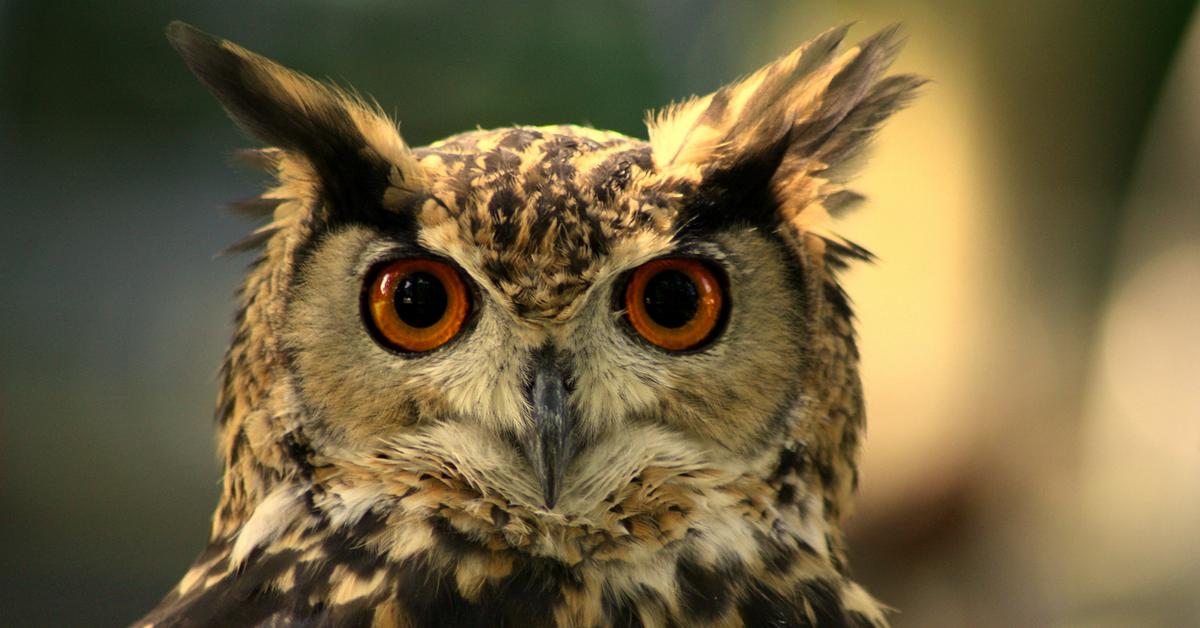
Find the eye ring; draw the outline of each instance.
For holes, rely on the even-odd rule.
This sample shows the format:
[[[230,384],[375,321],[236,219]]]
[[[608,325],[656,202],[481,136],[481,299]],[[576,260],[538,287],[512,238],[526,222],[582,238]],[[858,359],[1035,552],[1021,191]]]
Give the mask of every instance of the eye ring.
[[[459,271],[449,264],[435,259],[413,258],[395,260],[382,265],[369,274],[364,286],[364,316],[368,329],[377,342],[388,348],[407,353],[422,353],[441,347],[459,334],[471,308],[470,292]]]
[[[724,318],[727,302],[722,280],[716,271],[703,261],[692,258],[678,257],[653,260],[633,270],[625,286],[623,302],[627,319],[633,329],[644,339],[656,346],[669,351],[684,351],[698,348],[714,339]]]

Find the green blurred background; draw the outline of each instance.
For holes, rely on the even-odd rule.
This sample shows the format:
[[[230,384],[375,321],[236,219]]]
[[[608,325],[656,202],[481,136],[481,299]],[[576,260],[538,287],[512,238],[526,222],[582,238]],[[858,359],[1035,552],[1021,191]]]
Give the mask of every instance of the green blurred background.
[[[228,166],[231,150],[248,145],[170,50],[161,32],[170,19],[183,19],[308,73],[352,84],[393,111],[414,146],[475,126],[576,122],[642,135],[643,110],[710,89],[773,59],[830,25],[856,20],[855,38],[900,21],[910,37],[897,68],[934,78],[923,97],[886,129],[858,187],[872,199],[842,230],[881,255],[881,263],[852,272],[849,289],[859,305],[870,424],[859,510],[848,520],[857,576],[897,613],[899,626],[1200,626],[1200,56],[1200,33],[1190,1],[956,1],[488,3],[362,0],[320,3],[0,1],[0,506],[0,626],[121,625],[136,618],[170,588],[203,544],[219,485],[211,422],[216,370],[230,331],[231,297],[247,259],[213,257],[252,226],[218,208],[227,200],[253,195],[264,181]]]

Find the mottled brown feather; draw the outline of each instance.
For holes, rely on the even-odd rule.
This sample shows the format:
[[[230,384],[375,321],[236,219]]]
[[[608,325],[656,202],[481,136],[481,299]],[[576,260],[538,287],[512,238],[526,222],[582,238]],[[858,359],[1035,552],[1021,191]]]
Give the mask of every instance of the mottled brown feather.
[[[840,526],[857,481],[856,459],[865,422],[852,313],[836,275],[848,262],[870,254],[832,233],[830,220],[863,198],[845,186],[856,158],[881,122],[910,99],[921,79],[883,75],[900,46],[892,28],[843,51],[844,28],[833,29],[737,83],[650,116],[648,141],[574,125],[472,131],[411,151],[377,106],[178,23],[168,33],[191,67],[243,127],[273,147],[252,152],[252,161],[274,174],[278,185],[240,207],[269,221],[240,246],[260,253],[240,292],[234,339],[225,357],[217,414],[224,479],[208,546],[173,591],[137,625],[635,625],[886,625],[881,606],[849,578]],[[363,330],[357,307],[364,272],[392,249],[452,259],[479,290],[471,338],[424,358],[398,357],[377,347]],[[657,256],[682,253],[704,257],[727,272],[733,310],[723,335],[708,348],[673,358],[632,341],[609,297],[627,271]],[[514,440],[530,425],[521,393],[528,354],[549,343],[560,347],[575,364],[572,398],[583,440],[557,506],[548,509]]]

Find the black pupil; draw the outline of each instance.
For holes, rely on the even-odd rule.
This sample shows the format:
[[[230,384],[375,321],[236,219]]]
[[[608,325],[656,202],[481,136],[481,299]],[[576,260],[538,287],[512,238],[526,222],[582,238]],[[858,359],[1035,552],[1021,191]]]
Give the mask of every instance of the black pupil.
[[[644,293],[644,303],[647,314],[658,324],[667,328],[679,328],[689,322],[695,315],[699,306],[699,294],[695,283],[685,274],[676,270],[664,270],[648,280]]]
[[[423,328],[431,326],[440,321],[446,311],[448,299],[445,287],[439,279],[430,273],[415,272],[402,277],[395,292],[395,309],[400,319],[405,323],[416,328]]]

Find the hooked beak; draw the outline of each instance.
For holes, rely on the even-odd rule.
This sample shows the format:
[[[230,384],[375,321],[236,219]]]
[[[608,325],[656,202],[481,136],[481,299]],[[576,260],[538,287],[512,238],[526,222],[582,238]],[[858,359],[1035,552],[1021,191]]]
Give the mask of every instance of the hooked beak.
[[[567,467],[574,453],[576,443],[572,433],[575,417],[568,400],[571,387],[569,371],[553,347],[546,345],[534,353],[531,374],[526,386],[527,401],[532,409],[533,428],[521,440],[523,452],[531,464],[542,489],[545,507],[552,510],[561,492]]]

